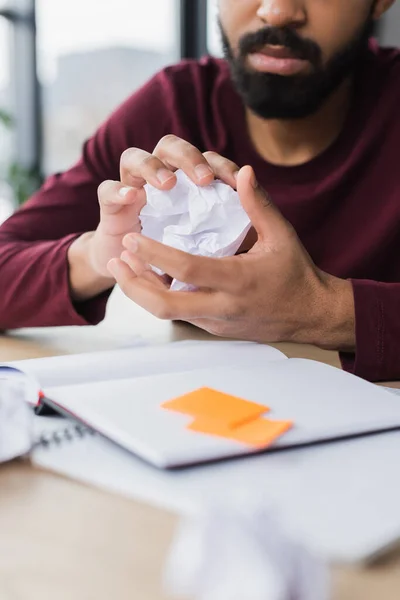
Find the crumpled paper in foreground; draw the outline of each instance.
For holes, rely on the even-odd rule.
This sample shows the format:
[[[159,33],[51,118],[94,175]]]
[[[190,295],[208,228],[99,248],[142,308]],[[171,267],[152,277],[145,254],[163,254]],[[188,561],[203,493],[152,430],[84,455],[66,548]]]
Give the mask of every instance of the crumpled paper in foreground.
[[[166,566],[165,581],[167,592],[178,598],[190,598],[194,600],[328,600],[330,596],[328,567],[282,531],[269,511],[261,508],[257,510],[245,509],[238,511],[226,506],[209,510],[201,516],[182,522]]]
[[[25,387],[25,383],[17,378],[4,379],[0,377],[0,463],[12,460],[12,459],[26,455],[32,449],[33,437],[33,413],[26,400]]]
[[[176,172],[177,185],[171,191],[161,191],[149,185],[145,186],[148,202],[141,212],[142,233],[147,237],[191,254],[212,257],[222,257],[233,256],[239,249],[251,227],[249,218],[241,205],[238,193],[226,184],[218,180],[206,187],[198,187],[182,170]],[[171,290],[187,290],[192,288],[182,282],[173,281]]]

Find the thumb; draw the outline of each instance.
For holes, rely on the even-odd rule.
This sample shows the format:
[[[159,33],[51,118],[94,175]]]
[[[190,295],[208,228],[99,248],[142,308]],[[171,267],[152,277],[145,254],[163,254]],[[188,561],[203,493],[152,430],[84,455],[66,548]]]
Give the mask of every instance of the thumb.
[[[278,238],[283,235],[287,235],[290,225],[273,203],[269,195],[258,183],[252,166],[245,166],[239,172],[237,178],[237,190],[243,207],[250,219],[258,235],[260,240],[267,238]]]

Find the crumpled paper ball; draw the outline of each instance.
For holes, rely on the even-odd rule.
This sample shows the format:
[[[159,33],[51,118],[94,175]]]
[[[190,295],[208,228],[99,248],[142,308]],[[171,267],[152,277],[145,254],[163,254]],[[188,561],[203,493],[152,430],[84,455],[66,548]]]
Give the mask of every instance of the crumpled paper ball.
[[[292,539],[282,530],[271,512],[265,508],[236,510],[230,506],[208,509],[203,515],[182,522],[177,533],[166,567],[165,576],[166,591],[174,597],[197,600],[330,600],[330,582],[327,566]]]
[[[171,191],[161,191],[149,185],[145,186],[147,202],[140,215],[143,235],[190,254],[211,257],[222,257],[233,256],[239,249],[251,227],[250,219],[241,205],[238,193],[228,185],[218,180],[206,187],[198,187],[183,171],[177,170],[177,183]],[[171,290],[187,290],[192,288],[184,282],[172,281]]]

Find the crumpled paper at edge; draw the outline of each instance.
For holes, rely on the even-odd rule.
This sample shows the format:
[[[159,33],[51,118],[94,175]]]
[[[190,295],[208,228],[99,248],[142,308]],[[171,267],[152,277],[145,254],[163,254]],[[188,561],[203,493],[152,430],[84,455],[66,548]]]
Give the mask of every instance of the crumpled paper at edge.
[[[330,600],[330,580],[327,566],[290,538],[280,528],[272,513],[264,508],[237,511],[229,507],[215,507],[197,517],[182,522],[177,533],[165,570],[165,585],[167,592],[177,598],[190,598],[194,600],[291,600]]]
[[[9,461],[15,458],[24,456],[29,453],[32,448],[33,442],[33,413],[26,400],[25,387],[24,382],[13,379],[9,380],[5,379],[0,379],[0,463]]]
[[[250,219],[242,207],[238,193],[228,185],[218,180],[206,187],[198,187],[182,170],[176,171],[177,185],[171,191],[161,191],[149,185],[145,186],[147,202],[140,215],[143,235],[167,245],[191,254],[219,258],[234,255],[240,247],[251,227]],[[194,288],[184,282],[173,280],[171,290],[189,290]]]

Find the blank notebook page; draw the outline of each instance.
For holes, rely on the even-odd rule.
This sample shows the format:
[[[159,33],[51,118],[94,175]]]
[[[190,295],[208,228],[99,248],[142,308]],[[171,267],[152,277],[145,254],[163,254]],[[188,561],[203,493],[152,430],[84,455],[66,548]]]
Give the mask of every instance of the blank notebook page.
[[[188,341],[152,346],[143,346],[106,351],[36,359],[31,359],[6,363],[35,377],[43,387],[51,387],[84,383],[92,381],[104,381],[145,376],[161,373],[166,373],[204,368],[211,364],[215,366],[234,366],[241,367],[261,366],[269,361],[286,360],[286,356],[276,349],[267,345],[248,342],[202,341]]]
[[[286,447],[393,428],[400,426],[400,402],[397,396],[367,382],[321,363],[299,359],[266,363],[262,368],[241,370],[237,369],[210,369],[125,380],[46,389],[46,395],[70,413],[123,447],[159,467],[174,467],[250,453],[254,450],[240,443],[187,430],[186,426],[194,419],[185,415],[172,413],[161,408],[162,403],[204,386],[271,407],[268,418],[294,421],[294,427],[277,441],[272,447]]]

